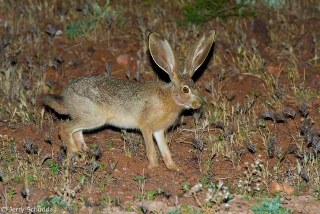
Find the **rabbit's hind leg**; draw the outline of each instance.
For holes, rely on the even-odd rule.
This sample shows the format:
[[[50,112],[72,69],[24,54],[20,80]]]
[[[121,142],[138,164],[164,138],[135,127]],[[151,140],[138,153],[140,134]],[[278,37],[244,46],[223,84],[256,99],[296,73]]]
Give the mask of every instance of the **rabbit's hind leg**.
[[[65,123],[61,124],[59,134],[62,141],[62,142],[67,144],[67,151],[68,159],[71,160],[72,155],[77,155],[75,156],[78,161],[83,160],[87,157],[85,152],[88,148],[86,144],[83,139],[82,130],[76,131],[74,131],[75,126],[72,124],[78,124],[73,120],[71,121],[66,121]]]
[[[82,117],[77,117],[71,120],[67,121],[66,121],[62,124],[61,124],[59,133],[61,140],[65,143],[67,143],[68,154],[71,158],[72,153],[80,154],[88,150],[88,148],[84,140],[82,132],[84,130],[90,130],[103,126],[106,122],[105,118],[98,114],[97,115],[91,114],[83,114]]]
[[[82,131],[81,130],[73,133],[73,138],[76,145],[78,149],[78,151],[86,152],[88,151],[88,147],[85,142],[84,139]]]
[[[70,130],[72,122],[70,121],[66,121],[60,125],[59,135],[62,142],[66,144],[67,144],[67,153],[69,158],[71,158],[71,155],[74,153],[78,153],[78,149],[73,139],[72,135],[73,131],[72,129]]]
[[[82,130],[91,130],[103,126],[107,120],[107,116],[105,110],[98,104],[94,102],[90,99],[80,94],[75,92],[70,88],[65,91],[64,97],[65,97],[64,101],[69,113],[71,120],[66,121],[61,125],[59,134],[62,141],[67,143],[68,151],[68,155],[72,155],[72,153],[76,153],[81,155],[88,150],[88,148],[84,140]]]

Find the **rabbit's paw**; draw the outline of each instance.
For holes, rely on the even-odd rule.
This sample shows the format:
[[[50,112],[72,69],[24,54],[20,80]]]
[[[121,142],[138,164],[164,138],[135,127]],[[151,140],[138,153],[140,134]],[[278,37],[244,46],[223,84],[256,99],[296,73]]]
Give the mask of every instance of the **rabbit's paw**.
[[[155,168],[159,166],[157,162],[152,162],[154,163],[149,162],[148,167],[150,169],[151,169]]]
[[[70,154],[72,155],[68,155],[68,159],[72,162],[72,161],[81,162],[85,161],[88,157],[88,154],[85,152],[76,152],[74,153]]]
[[[167,168],[171,170],[180,171],[180,169],[174,162],[170,162],[172,163],[166,164]]]
[[[77,159],[79,161],[85,161],[87,159],[88,155],[88,153],[86,152],[78,152]]]

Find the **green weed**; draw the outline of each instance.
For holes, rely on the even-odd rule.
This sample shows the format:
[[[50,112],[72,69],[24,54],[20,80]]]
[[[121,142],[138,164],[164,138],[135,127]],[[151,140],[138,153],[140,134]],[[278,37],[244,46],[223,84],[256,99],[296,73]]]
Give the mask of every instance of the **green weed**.
[[[282,205],[280,201],[280,195],[278,195],[272,200],[268,200],[266,199],[261,202],[261,205],[252,206],[250,209],[256,214],[263,214],[267,213],[278,214],[286,214],[293,213],[289,210],[285,209]]]
[[[237,17],[247,17],[254,16],[254,11],[249,8],[246,4],[241,3],[237,3],[233,1],[229,0],[230,1],[220,0],[215,1],[209,0],[198,0],[191,4],[187,4],[182,7],[182,9],[185,15],[185,19],[180,23],[185,24],[195,24],[197,25],[205,23],[212,19],[216,17],[225,18],[236,16]]]
[[[37,208],[59,208],[66,209],[67,205],[65,201],[63,200],[61,196],[49,196],[40,200],[37,204]]]
[[[55,173],[61,169],[61,166],[54,161],[52,160],[48,162],[48,167],[49,165],[50,171],[51,173]]]
[[[107,144],[109,148],[112,148],[113,146],[113,141],[109,140],[108,142],[107,140]]]
[[[145,177],[140,175],[138,175],[132,180],[139,182],[137,183],[142,183],[145,179]]]
[[[66,35],[72,40],[76,37],[82,36],[83,35],[89,32],[95,28],[101,20],[103,20],[109,25],[110,25],[115,12],[111,9],[109,0],[107,0],[104,6],[100,7],[98,3],[94,2],[92,4],[88,5],[89,4],[84,4],[83,12],[84,11],[90,11],[91,13],[91,18],[86,19],[82,20],[74,21],[70,23],[65,24],[66,31]]]
[[[14,190],[16,189],[11,188],[13,189],[9,189],[5,192],[7,192],[7,197],[10,199],[12,199],[14,196],[15,195],[18,193]]]
[[[155,196],[157,192],[153,190],[150,190],[146,192],[145,195],[147,200],[154,200],[155,198]]]
[[[72,40],[76,37],[81,36],[88,32],[92,30],[94,26],[94,21],[92,20],[82,20],[80,21],[75,21],[69,24],[67,24],[65,25],[66,29],[66,35]]]

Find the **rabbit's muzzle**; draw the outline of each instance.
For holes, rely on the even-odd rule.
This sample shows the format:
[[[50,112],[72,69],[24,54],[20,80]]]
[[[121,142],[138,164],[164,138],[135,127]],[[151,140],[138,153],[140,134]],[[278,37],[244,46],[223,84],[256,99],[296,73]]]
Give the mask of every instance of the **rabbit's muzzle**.
[[[191,105],[190,105],[192,109],[197,109],[201,107],[202,103],[202,99],[200,97],[196,97],[196,99],[195,97],[193,101],[192,99]]]

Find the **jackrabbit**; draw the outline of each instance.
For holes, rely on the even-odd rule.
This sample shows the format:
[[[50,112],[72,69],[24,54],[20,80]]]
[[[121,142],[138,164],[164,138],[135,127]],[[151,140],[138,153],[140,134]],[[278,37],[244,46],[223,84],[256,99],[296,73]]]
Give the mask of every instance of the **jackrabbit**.
[[[150,82],[141,83],[112,77],[106,75],[92,76],[84,76],[76,79],[65,88],[61,95],[54,95],[50,94],[44,95],[43,101],[45,105],[51,108],[60,114],[70,116],[71,120],[67,120],[61,124],[59,132],[60,137],[63,142],[67,143],[68,155],[89,150],[83,138],[82,130],[90,130],[101,127],[107,124],[112,126],[130,129],[140,129],[143,135],[146,147],[146,151],[149,162],[148,167],[150,169],[158,165],[156,154],[156,150],[153,141],[154,136],[167,168],[175,170],[180,170],[172,159],[165,137],[164,133],[168,128],[174,124],[182,110],[187,109],[196,109],[201,106],[202,101],[198,87],[191,78],[195,72],[205,60],[213,44],[216,31],[212,30],[209,33],[203,36],[191,47],[186,58],[185,64],[179,71],[179,63],[172,49],[167,40],[163,39],[158,33],[151,33],[149,36],[149,47],[151,55],[156,64],[169,75],[172,83]]]

